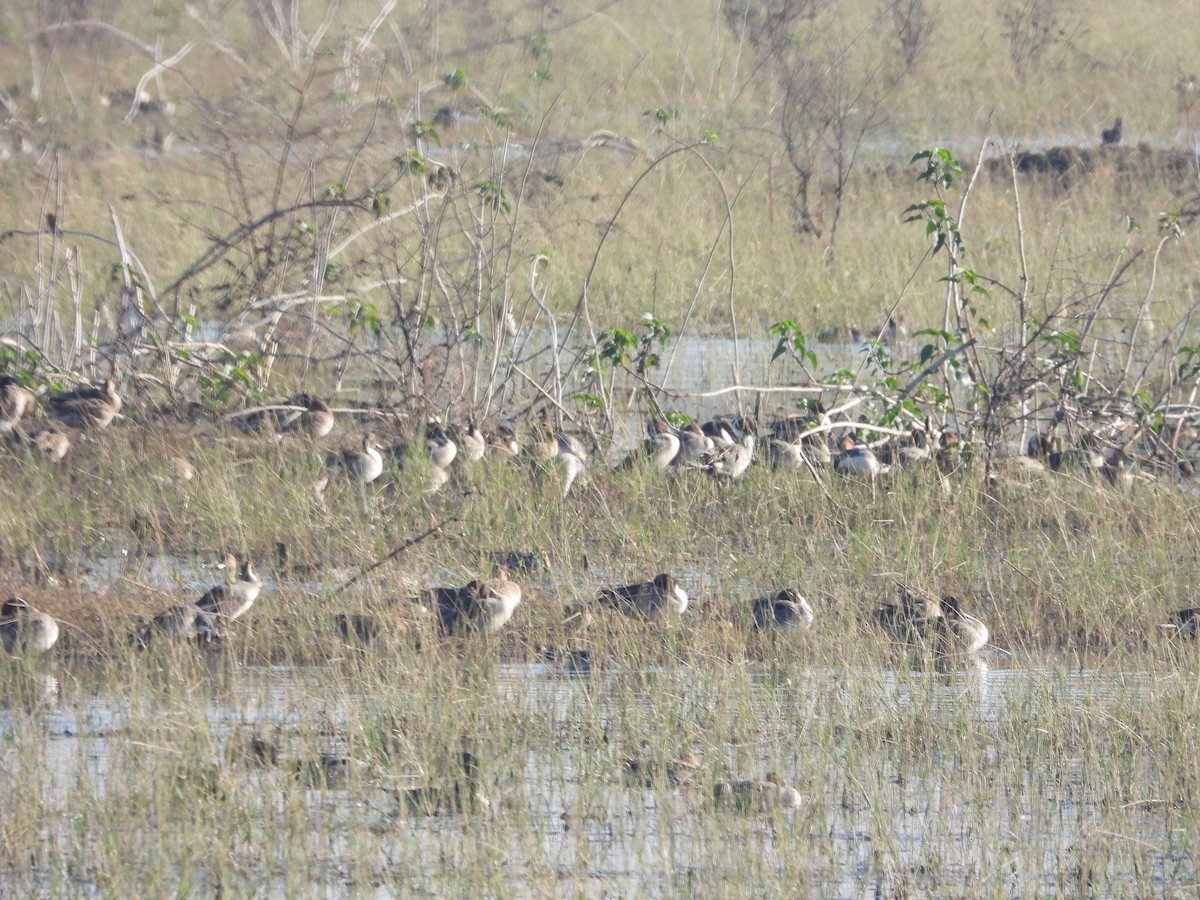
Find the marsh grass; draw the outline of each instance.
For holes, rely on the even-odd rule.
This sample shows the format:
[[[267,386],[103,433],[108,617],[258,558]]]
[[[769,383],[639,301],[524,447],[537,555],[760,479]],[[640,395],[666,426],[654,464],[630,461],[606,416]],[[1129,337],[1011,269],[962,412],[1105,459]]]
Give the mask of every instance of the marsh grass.
[[[847,185],[837,247],[796,233],[773,113],[778,91],[713,6],[622,7],[620,21],[593,11],[564,28],[552,9],[395,9],[404,52],[362,58],[355,88],[341,47],[284,58],[254,7],[231,7],[201,25],[168,3],[148,14],[157,34],[206,38],[181,70],[178,153],[142,153],[155,125],[100,106],[100,94],[135,81],[148,63],[75,28],[43,33],[57,67],[34,91],[5,91],[43,149],[62,139],[61,156],[16,153],[0,167],[13,232],[0,243],[12,328],[44,356],[3,358],[44,384],[66,367],[102,369],[127,358],[87,329],[109,335],[127,298],[115,276],[109,204],[160,288],[233,228],[291,202],[384,185],[393,210],[432,194],[427,177],[395,176],[395,154],[413,148],[459,169],[444,201],[388,223],[363,207],[292,215],[262,257],[247,244],[164,299],[167,319],[219,337],[231,351],[177,370],[199,348],[140,343],[125,421],[78,444],[61,465],[0,448],[0,569],[11,586],[64,623],[55,656],[0,661],[0,892],[9,895],[594,895],[1184,895],[1195,886],[1200,688],[1195,642],[1167,638],[1157,625],[1191,600],[1198,534],[1193,489],[1164,473],[1122,489],[1074,475],[988,483],[970,463],[948,480],[903,474],[876,484],[755,469],[724,486],[695,473],[607,472],[599,453],[566,499],[550,473],[501,459],[460,468],[433,494],[417,421],[470,406],[509,414],[527,401],[523,388],[481,396],[471,353],[500,352],[497,304],[531,328],[537,294],[564,325],[586,285],[592,331],[660,315],[678,340],[703,335],[759,340],[784,316],[812,335],[876,328],[893,307],[913,328],[944,323],[945,268],[921,263],[929,237],[897,219],[922,194],[908,156],[939,142],[969,165],[984,136],[1090,148],[1100,125],[1124,111],[1130,138],[1171,145],[1197,123],[1171,89],[1191,51],[1189,9],[1101,4],[1071,41],[1015,72],[993,9],[959,0],[950,3]],[[968,264],[1012,287],[1028,262],[1028,316],[1077,329],[1119,262],[1141,252],[1099,310],[1093,378],[1133,391],[1118,373],[1126,351],[1170,353],[1189,338],[1195,247],[1172,240],[1152,268],[1157,213],[1182,208],[1195,186],[1160,172],[1121,171],[1107,158],[1085,179],[1019,179],[1024,229],[1015,228],[1012,180],[984,174],[971,196]],[[890,643],[870,620],[900,582],[959,597],[1005,651],[986,673]],[[211,648],[128,642],[141,620],[224,579],[214,565],[228,550],[254,560],[266,584],[254,608]],[[545,552],[546,569],[516,576],[525,592],[513,620],[496,636],[445,637],[412,598],[433,584],[465,584],[510,550]],[[219,414],[294,383],[365,406],[323,441],[235,433]],[[656,625],[596,608],[598,590],[666,572],[677,575],[692,599],[682,621]],[[376,484],[315,487],[329,451],[369,426],[411,449]],[[461,64],[476,91],[515,112],[512,128],[469,113],[439,143],[412,137],[412,120],[463,100],[441,80]],[[418,384],[411,409],[383,416],[402,379],[373,360],[377,324],[439,344],[402,376]],[[749,601],[787,586],[801,589],[817,611],[812,630],[789,636],[753,632]],[[771,773],[800,789],[800,809],[760,811],[714,802],[714,785]],[[278,356],[258,361],[277,296],[314,281],[343,300],[281,315]],[[994,285],[984,340],[1010,346],[1018,308]],[[49,72],[39,51],[0,54],[4,85]],[[863,28],[868,8],[838,2],[818,12],[832,36]],[[787,359],[737,378],[790,384],[807,378]],[[244,123],[292,120],[302,133],[280,169],[279,134]],[[584,143],[599,128],[638,142],[632,155]],[[31,31],[25,11],[0,13],[5,43]],[[140,36],[147,22],[136,8],[112,10],[113,24]],[[352,46],[377,10],[343,10]],[[249,70],[236,76],[203,24],[241,56]],[[945,28],[971,22],[970,66]],[[438,364],[455,373],[444,392],[418,389]],[[488,207],[480,182],[500,182],[513,205]],[[1138,386],[1161,391],[1174,362],[1163,360]],[[545,656],[586,651],[588,675]],[[321,253],[364,227],[335,266]],[[441,530],[389,559],[396,547],[442,522]],[[173,456],[193,464],[194,480],[174,478]],[[526,278],[532,254],[550,258],[540,277]],[[700,764],[681,778],[677,761],[690,752]],[[381,318],[354,318],[358,300]],[[337,616],[364,616],[361,634]]]

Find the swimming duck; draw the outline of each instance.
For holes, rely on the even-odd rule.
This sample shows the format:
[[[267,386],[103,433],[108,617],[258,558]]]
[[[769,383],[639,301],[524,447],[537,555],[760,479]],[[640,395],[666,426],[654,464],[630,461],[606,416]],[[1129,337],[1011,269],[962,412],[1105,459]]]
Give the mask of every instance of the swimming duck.
[[[20,597],[11,597],[0,606],[0,639],[6,652],[11,653],[21,651],[36,653],[44,653],[50,650],[57,641],[59,634],[59,626],[53,617],[32,607],[26,600]]]
[[[178,641],[208,643],[221,637],[220,631],[214,616],[202,609],[196,603],[185,603],[175,605],[155,615],[151,621],[143,627],[138,636],[138,646],[147,647],[156,636]]]
[[[48,403],[48,411],[66,425],[81,429],[102,428],[110,424],[120,411],[122,404],[121,399],[117,393],[114,381],[110,377],[100,387],[88,385],[52,396]]]
[[[236,578],[225,583],[210,588],[195,604],[199,609],[222,620],[233,621],[246,613],[252,606],[261,590],[261,581],[257,576],[250,561],[246,560]],[[231,554],[225,558],[227,577],[236,573],[237,563],[236,558]]]
[[[0,434],[6,434],[11,432],[16,428],[22,417],[31,412],[36,406],[36,401],[33,393],[26,388],[16,379],[7,375],[0,375]]]
[[[520,586],[509,579],[507,568],[497,565],[491,578],[473,581],[460,588],[436,588],[428,594],[437,613],[443,632],[451,634],[478,633],[494,633],[504,626],[512,616],[521,599],[522,593]]]
[[[688,595],[671,574],[660,573],[651,581],[602,590],[599,596],[600,606],[616,609],[626,615],[642,617],[652,621],[660,621],[669,616],[680,616],[686,611],[688,604]]]
[[[778,775],[773,772],[767,774],[763,779],[732,782],[717,782],[714,786],[714,798],[717,802],[734,806],[739,809],[766,812],[779,808],[794,809],[800,806],[802,797],[794,787],[783,784]]]
[[[811,627],[814,617],[813,611],[807,600],[795,589],[784,589],[772,597],[760,597],[753,601],[752,610],[754,627],[759,630],[789,631]]]
[[[350,480],[364,484],[372,482],[382,474],[384,465],[377,437],[374,433],[364,434],[360,447],[353,449],[346,449],[328,456],[325,462],[329,468],[342,471]]]
[[[941,655],[966,654],[975,654],[987,644],[989,637],[989,630],[982,621],[961,611],[957,598],[945,595],[940,602],[942,615],[938,622],[939,644],[938,650]]]
[[[868,478],[873,482],[877,477],[887,471],[870,448],[858,445],[853,435],[846,432],[840,440],[841,451],[833,459],[834,469],[839,473]]]

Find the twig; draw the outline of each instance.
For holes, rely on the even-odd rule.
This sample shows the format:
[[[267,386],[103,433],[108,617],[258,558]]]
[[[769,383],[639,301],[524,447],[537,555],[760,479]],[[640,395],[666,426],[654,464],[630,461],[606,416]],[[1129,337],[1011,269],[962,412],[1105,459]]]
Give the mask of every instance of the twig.
[[[453,516],[443,520],[419,535],[407,539],[382,558],[359,571],[360,572],[332,591],[333,596],[342,593],[367,575],[398,556],[403,552],[433,535],[440,533],[444,527],[460,520],[456,512]]]

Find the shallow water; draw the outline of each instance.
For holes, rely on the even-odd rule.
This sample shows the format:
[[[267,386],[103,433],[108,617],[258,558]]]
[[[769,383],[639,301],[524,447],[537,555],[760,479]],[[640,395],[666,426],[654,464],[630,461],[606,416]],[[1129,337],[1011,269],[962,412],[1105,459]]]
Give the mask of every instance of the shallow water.
[[[497,664],[486,681],[492,702],[555,738],[529,741],[517,770],[504,777],[482,760],[486,809],[465,814],[416,816],[397,800],[396,787],[411,783],[394,771],[300,789],[287,774],[304,753],[347,754],[354,724],[378,699],[325,668],[238,667],[212,654],[213,672],[198,672],[182,693],[129,697],[87,687],[85,669],[58,672],[67,688],[32,708],[0,710],[0,776],[12,783],[35,770],[46,846],[58,846],[66,860],[0,869],[0,894],[16,894],[31,884],[50,893],[105,894],[104,879],[88,877],[90,851],[71,847],[72,819],[81,796],[101,807],[120,798],[105,796],[117,773],[175,753],[166,745],[171,727],[207,729],[217,747],[247,732],[280,734],[280,758],[274,767],[236,767],[226,762],[229,789],[252,795],[251,809],[270,830],[299,829],[307,851],[305,871],[279,872],[266,852],[245,855],[237,882],[268,896],[294,894],[298,885],[333,896],[457,893],[462,887],[460,868],[482,870],[493,893],[523,896],[541,892],[533,884],[593,895],[724,893],[723,882],[772,889],[795,883],[826,896],[855,897],[913,892],[957,896],[985,883],[1011,897],[1078,889],[1069,861],[1107,815],[1082,759],[1063,758],[1056,773],[1012,759],[1022,751],[1007,741],[988,742],[986,754],[1000,768],[1022,767],[1022,791],[998,785],[990,803],[979,805],[956,784],[962,761],[935,744],[915,759],[896,753],[868,762],[841,759],[779,730],[824,718],[873,728],[875,718],[933,729],[991,729],[1025,715],[1036,729],[1037,710],[1046,704],[1114,712],[1149,699],[1182,676],[1081,670],[1038,664],[965,670],[948,676],[905,672],[801,671],[782,677],[767,667],[749,670],[753,747],[740,749],[741,777],[778,769],[805,797],[800,810],[767,813],[712,810],[709,780],[693,787],[641,786],[623,779],[608,747],[587,738],[587,722],[618,724],[630,713],[617,698],[631,695],[652,711],[655,691],[670,690],[699,721],[713,700],[688,690],[706,674],[671,668],[648,673],[606,669],[582,678],[550,665]],[[1194,878],[1188,838],[1169,809],[1152,805],[1125,818],[1138,828],[1125,838],[1147,848],[1145,870],[1107,872],[1098,895],[1134,892],[1168,893]],[[199,894],[212,893],[214,872],[198,864]],[[162,726],[162,747],[147,747],[146,720]],[[704,765],[721,764],[719,741],[711,735]],[[1009,860],[1011,876],[997,877],[997,853]],[[15,814],[0,811],[0,834]],[[303,808],[300,820],[288,815],[295,801]],[[782,760],[770,747],[791,748]]]

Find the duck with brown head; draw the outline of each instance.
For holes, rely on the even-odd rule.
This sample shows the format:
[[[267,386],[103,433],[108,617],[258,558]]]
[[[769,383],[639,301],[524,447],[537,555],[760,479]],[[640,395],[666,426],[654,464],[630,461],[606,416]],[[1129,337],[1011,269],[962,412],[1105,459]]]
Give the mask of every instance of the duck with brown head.
[[[50,414],[69,426],[81,429],[98,429],[109,425],[121,410],[122,403],[114,382],[110,377],[100,386],[86,385],[73,390],[60,393],[50,398],[47,407]]]
[[[25,652],[36,654],[46,653],[53,647],[59,636],[59,625],[51,616],[32,607],[23,597],[11,597],[0,608],[0,639],[6,653]]]
[[[650,581],[601,590],[598,601],[602,607],[611,608],[629,616],[644,618],[651,621],[660,621],[680,616],[686,611],[689,600],[688,595],[671,574],[661,573]]]
[[[250,560],[246,560],[238,572],[236,558],[230,553],[224,563],[228,579],[226,583],[217,585],[209,589],[195,604],[198,608],[208,614],[217,617],[218,621],[233,621],[245,614],[253,605],[261,590],[262,583],[256,574]]]

